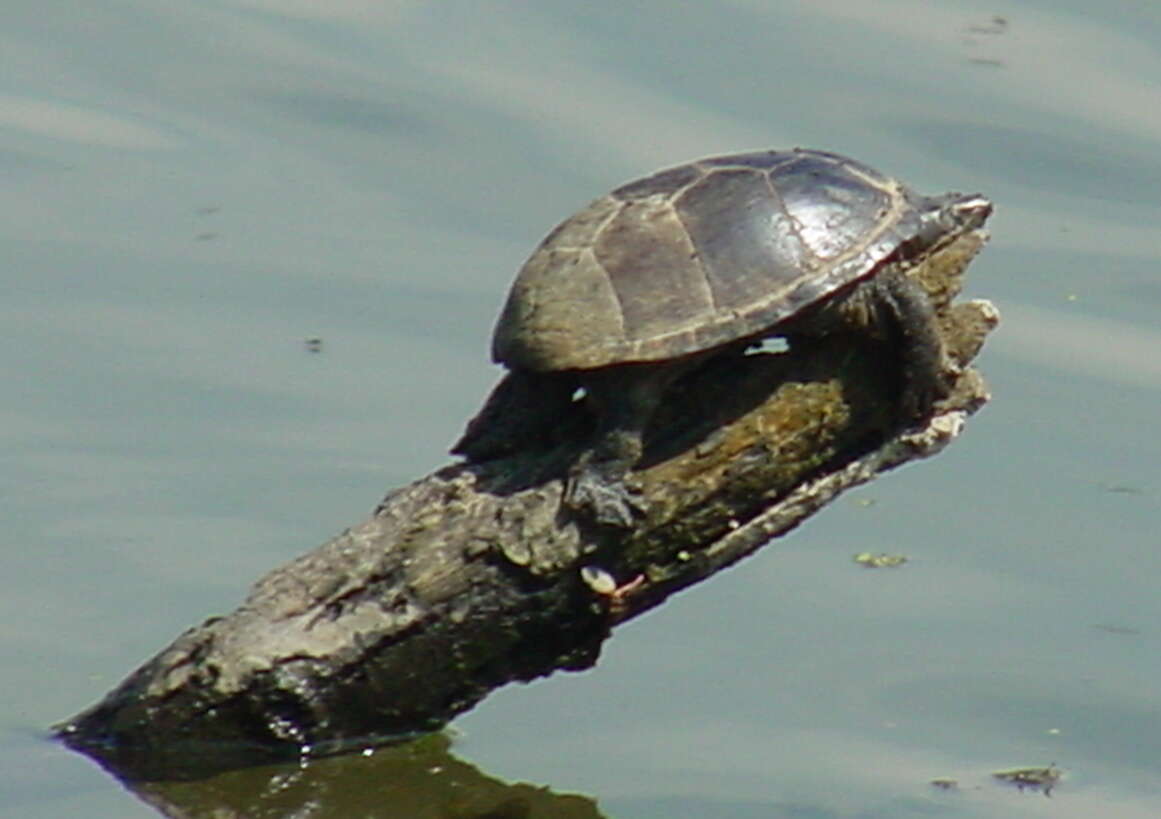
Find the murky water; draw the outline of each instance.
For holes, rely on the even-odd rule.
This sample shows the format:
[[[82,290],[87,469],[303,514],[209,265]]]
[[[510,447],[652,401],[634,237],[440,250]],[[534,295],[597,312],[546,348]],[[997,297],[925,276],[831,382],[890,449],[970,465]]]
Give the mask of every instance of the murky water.
[[[1161,390],[1161,105],[1161,8],[1145,4],[860,2],[576,5],[266,0],[8,4],[0,37],[0,316],[8,332],[0,359],[2,574],[0,789],[7,812],[24,817],[156,815],[88,762],[42,740],[43,728],[92,702],[185,627],[236,605],[251,579],[364,517],[384,491],[435,468],[497,374],[486,363],[487,336],[509,278],[555,221],[625,178],[704,154],[799,144],[838,150],[905,178],[921,191],[982,190],[997,202],[992,244],[971,268],[969,294],[994,299],[1005,318],[979,360],[996,396],[949,451],[858,491],[748,562],[620,630],[595,671],[503,690],[456,723],[455,762],[493,783],[526,782],[588,797],[576,814],[627,817],[1155,817],[1161,810],[1161,595],[1161,447],[1154,429]],[[1055,763],[1066,776],[1050,798],[993,784],[990,770]],[[413,791],[370,807],[333,804],[316,815],[425,816]],[[898,571],[864,571],[850,560],[858,551],[904,552],[912,561]],[[927,784],[937,776],[960,781],[950,793]]]

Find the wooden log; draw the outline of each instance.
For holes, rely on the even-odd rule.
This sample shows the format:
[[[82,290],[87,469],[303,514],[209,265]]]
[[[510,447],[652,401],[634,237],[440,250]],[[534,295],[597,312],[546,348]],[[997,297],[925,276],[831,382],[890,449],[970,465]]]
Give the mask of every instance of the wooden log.
[[[189,629],[95,705],[54,729],[63,741],[131,779],[179,778],[237,766],[326,754],[393,741],[438,729],[501,684],[592,666],[612,628],[738,560],[796,526],[842,492],[906,462],[934,454],[958,435],[966,419],[989,399],[980,375],[969,366],[998,317],[987,301],[954,304],[963,271],[987,238],[983,232],[970,234],[913,273],[933,297],[941,327],[951,392],[924,427],[900,431],[894,419],[900,367],[894,346],[862,336],[830,336],[783,351],[741,355],[707,366],[675,385],[646,439],[646,457],[631,477],[648,511],[629,532],[586,526],[561,509],[562,477],[591,421],[580,406],[560,422],[576,432],[561,445],[479,465],[452,464],[389,494],[370,518],[258,581],[238,610]]]

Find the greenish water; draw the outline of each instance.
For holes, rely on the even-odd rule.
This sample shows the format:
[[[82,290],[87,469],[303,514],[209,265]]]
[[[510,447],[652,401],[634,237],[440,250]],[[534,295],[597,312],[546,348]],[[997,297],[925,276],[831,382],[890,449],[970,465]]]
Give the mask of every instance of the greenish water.
[[[225,0],[8,3],[0,46],[0,317],[8,331],[0,369],[0,562],[0,793],[7,812],[22,817],[157,815],[87,761],[43,740],[44,727],[88,705],[188,625],[235,606],[252,579],[364,517],[386,490],[435,468],[497,375],[487,364],[487,338],[506,285],[529,251],[558,219],[619,182],[698,155],[795,144],[838,150],[900,176],[922,191],[981,190],[997,202],[992,243],[970,270],[969,295],[992,298],[1005,317],[979,361],[996,397],[948,452],[863,488],[751,560],[619,631],[595,671],[502,690],[460,721],[445,767],[497,804],[526,795],[506,788],[520,781],[587,798],[555,803],[560,816],[661,817],[1154,817],[1161,813],[1161,624],[1157,407],[1161,392],[1161,105],[1161,11],[1150,4],[883,2],[610,4]],[[440,788],[405,766],[359,769],[353,759],[333,779],[300,780],[272,815],[302,815],[437,816]],[[1050,798],[992,784],[990,770],[1056,763],[1066,776]],[[857,551],[909,554],[903,570],[867,572],[850,561]],[[329,800],[350,793],[397,775],[397,791],[367,804]],[[258,776],[230,785],[240,795],[271,786]],[[931,788],[935,776],[960,780],[956,793]]]

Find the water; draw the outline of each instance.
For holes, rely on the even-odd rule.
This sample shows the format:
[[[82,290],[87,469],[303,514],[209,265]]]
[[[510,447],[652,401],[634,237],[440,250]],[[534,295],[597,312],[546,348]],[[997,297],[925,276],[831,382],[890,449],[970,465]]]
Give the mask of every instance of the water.
[[[434,469],[496,376],[486,361],[486,339],[510,276],[553,223],[611,185],[707,153],[808,144],[850,154],[928,191],[981,190],[997,202],[993,241],[969,274],[969,294],[994,299],[1005,318],[979,360],[996,396],[949,451],[844,498],[787,539],[618,632],[595,671],[502,690],[456,724],[455,761],[496,783],[527,782],[598,801],[601,815],[623,817],[1008,817],[1015,815],[1154,817],[1161,809],[1161,705],[1153,681],[1161,676],[1156,408],[1161,392],[1161,233],[1160,10],[1145,4],[894,2],[623,4],[603,10],[566,3],[160,2],[8,4],[0,37],[0,312],[4,325],[0,498],[2,512],[0,795],[19,817],[157,815],[84,759],[43,741],[43,728],[89,704],[188,625],[235,606],[252,579],[364,517],[385,490]],[[988,771],[1056,762],[1067,777],[1050,799],[991,784]],[[904,552],[913,558],[903,570],[868,572],[850,562],[858,551]],[[330,815],[395,815],[391,800]],[[928,780],[954,776],[960,790],[943,794]]]

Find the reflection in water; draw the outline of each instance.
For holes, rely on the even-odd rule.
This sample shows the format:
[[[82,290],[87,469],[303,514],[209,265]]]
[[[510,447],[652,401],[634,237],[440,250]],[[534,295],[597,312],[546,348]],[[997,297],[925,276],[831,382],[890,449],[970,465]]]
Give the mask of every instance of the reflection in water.
[[[439,733],[396,747],[313,761],[303,765],[282,765],[233,771],[195,782],[125,782],[133,793],[168,817],[204,817],[250,819],[257,817],[320,817],[382,819],[597,819],[602,816],[593,800],[579,795],[564,795],[527,784],[510,784],[491,777],[449,754],[450,738]]]

